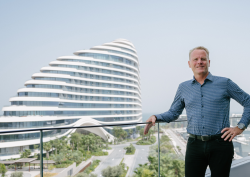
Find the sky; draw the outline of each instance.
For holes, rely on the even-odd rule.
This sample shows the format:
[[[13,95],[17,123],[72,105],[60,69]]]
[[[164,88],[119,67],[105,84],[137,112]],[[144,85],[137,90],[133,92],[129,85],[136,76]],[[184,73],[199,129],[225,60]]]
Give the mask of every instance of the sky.
[[[71,55],[78,50],[85,49],[121,38],[127,39],[134,44],[139,56],[142,97],[143,113],[156,114],[167,111],[171,105],[179,84],[184,81],[192,79],[193,74],[188,65],[188,56],[189,50],[197,46],[204,46],[209,49],[211,63],[210,72],[214,75],[230,78],[245,91],[250,93],[250,83],[248,79],[250,72],[250,58],[249,54],[250,44],[250,1],[214,0],[208,1],[166,1],[129,0],[123,1],[108,0],[104,1],[64,0],[45,0],[41,1],[25,0],[0,0],[0,50],[1,68],[0,107],[10,105],[9,98],[15,96],[18,89],[23,88],[25,81],[30,80],[32,74],[40,72],[40,68],[46,66],[60,56]],[[231,113],[242,113],[243,107],[236,102],[231,100]]]

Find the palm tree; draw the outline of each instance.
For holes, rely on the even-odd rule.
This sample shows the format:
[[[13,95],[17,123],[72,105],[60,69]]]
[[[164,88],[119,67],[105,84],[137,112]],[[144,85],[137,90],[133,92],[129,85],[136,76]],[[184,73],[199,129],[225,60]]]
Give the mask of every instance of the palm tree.
[[[44,143],[43,148],[46,152],[46,157],[49,158],[49,152],[52,148],[52,146],[51,142],[46,142],[48,143]]]
[[[77,150],[78,150],[78,146],[80,141],[81,139],[81,135],[80,134],[75,132],[76,133],[71,134],[72,150],[73,148],[74,150],[74,145],[76,145],[77,146]]]
[[[82,136],[82,140],[84,145],[86,146],[88,151],[89,151],[91,150],[89,149],[94,147],[93,135],[91,134],[87,135]]]
[[[106,146],[106,151],[108,147],[109,138],[111,137],[107,134],[106,133],[106,138],[108,139],[105,140]]]
[[[152,135],[154,134],[154,132],[151,128],[148,132],[148,136],[150,140],[151,136]]]
[[[130,137],[133,133],[133,130],[131,129],[130,130],[129,128],[128,133]]]
[[[57,137],[57,139],[51,141],[52,147],[56,148],[55,149],[55,153],[57,156],[57,151],[59,147],[60,149],[61,143],[60,145],[60,141]]]
[[[144,134],[144,130],[142,129],[140,129],[140,135],[142,138],[143,141]]]
[[[140,132],[141,126],[136,126],[136,129],[137,133]]]

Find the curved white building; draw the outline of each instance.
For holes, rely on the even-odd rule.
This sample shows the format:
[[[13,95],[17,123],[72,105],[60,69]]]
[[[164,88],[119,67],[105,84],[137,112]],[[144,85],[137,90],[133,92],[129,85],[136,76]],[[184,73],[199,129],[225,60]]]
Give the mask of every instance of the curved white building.
[[[3,107],[4,116],[0,118],[0,131],[35,128],[48,127],[97,125],[101,124],[124,123],[141,122],[142,119],[141,94],[139,72],[139,62],[136,51],[132,43],[124,39],[119,39],[112,42],[90,48],[89,50],[84,50],[76,51],[74,56],[65,56],[57,58],[57,60],[50,63],[48,67],[41,68],[40,73],[36,73],[32,75],[32,80],[27,81],[24,88],[18,90],[18,96],[10,98],[11,106]],[[0,136],[0,160],[19,156],[19,151],[26,149],[33,149],[33,145],[39,144],[40,132],[24,132],[26,133],[5,134]],[[44,143],[57,137],[67,136],[76,130],[66,130],[44,131]],[[106,134],[112,133],[112,126],[103,128],[87,129],[106,139]],[[126,126],[122,129],[134,129],[136,126]]]

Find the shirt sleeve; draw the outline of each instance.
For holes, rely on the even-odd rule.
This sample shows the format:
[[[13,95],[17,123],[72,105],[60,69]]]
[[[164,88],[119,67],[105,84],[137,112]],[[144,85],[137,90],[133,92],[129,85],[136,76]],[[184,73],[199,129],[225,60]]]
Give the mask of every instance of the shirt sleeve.
[[[184,99],[182,98],[181,89],[181,83],[178,88],[173,102],[169,110],[168,111],[161,114],[157,114],[155,115],[157,119],[158,120],[168,122],[168,123],[172,121],[177,119],[182,112],[185,106]]]
[[[243,91],[239,86],[229,79],[228,81],[228,85],[227,89],[229,96],[235,100],[244,107],[244,109],[242,117],[239,123],[243,123],[245,126],[246,128],[249,125],[250,121],[250,95]]]

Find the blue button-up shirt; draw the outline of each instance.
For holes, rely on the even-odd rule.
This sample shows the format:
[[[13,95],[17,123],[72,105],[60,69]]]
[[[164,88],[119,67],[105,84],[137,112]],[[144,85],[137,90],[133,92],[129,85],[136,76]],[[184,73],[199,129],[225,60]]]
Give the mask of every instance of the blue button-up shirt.
[[[196,135],[211,135],[220,134],[222,129],[226,127],[230,127],[229,118],[230,102],[230,98],[232,98],[242,105],[244,107],[244,111],[241,119],[239,123],[243,123],[247,127],[250,122],[250,95],[243,91],[239,86],[229,79],[223,77],[213,76],[210,72],[202,85],[195,80],[195,77],[191,80],[183,82],[179,86],[173,102],[170,109],[166,112],[161,114],[155,115],[159,121],[160,120],[170,122],[177,119],[182,112],[184,108],[186,109],[188,125],[187,126],[187,132]]]

